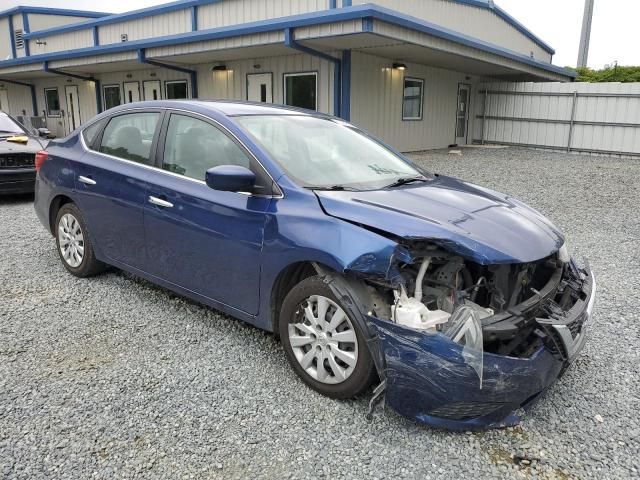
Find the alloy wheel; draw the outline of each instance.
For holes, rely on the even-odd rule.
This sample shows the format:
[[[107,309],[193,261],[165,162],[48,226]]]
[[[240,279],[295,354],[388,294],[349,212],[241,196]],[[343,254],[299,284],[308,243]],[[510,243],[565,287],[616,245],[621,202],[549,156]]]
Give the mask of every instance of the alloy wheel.
[[[324,296],[312,295],[299,305],[292,323],[288,325],[289,342],[296,359],[309,376],[319,382],[327,384],[338,384],[344,382],[353,372],[357,364],[358,356],[358,345],[356,332],[348,316],[335,302]]]
[[[59,246],[63,259],[70,267],[75,268],[79,267],[82,263],[84,256],[85,246],[83,233],[79,222],[71,213],[65,213],[60,219],[58,227],[58,232]]]

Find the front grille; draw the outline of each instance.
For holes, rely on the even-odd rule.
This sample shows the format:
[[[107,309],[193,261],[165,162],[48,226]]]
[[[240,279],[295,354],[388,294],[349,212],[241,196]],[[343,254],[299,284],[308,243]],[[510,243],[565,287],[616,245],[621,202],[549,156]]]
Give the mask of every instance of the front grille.
[[[484,416],[493,412],[504,406],[504,403],[490,402],[458,402],[442,406],[429,412],[429,415],[437,417],[458,420],[466,420]]]
[[[0,168],[33,168],[35,164],[35,154],[31,153],[14,153],[8,154],[0,155]]]

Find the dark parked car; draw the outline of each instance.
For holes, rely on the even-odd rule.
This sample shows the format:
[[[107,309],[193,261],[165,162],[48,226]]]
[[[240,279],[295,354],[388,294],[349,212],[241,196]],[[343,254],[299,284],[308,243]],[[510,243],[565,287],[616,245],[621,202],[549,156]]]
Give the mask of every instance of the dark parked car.
[[[36,171],[35,167],[36,153],[46,147],[48,141],[40,138],[37,132],[31,131],[9,115],[0,111],[0,194],[11,194],[30,193],[34,191]]]
[[[387,404],[404,415],[432,425],[458,430],[515,424],[518,420],[512,412],[531,403],[563,373],[583,347],[595,297],[595,280],[588,267],[579,267],[570,257],[562,233],[541,214],[511,197],[448,177],[429,173],[381,142],[340,119],[300,110],[235,102],[167,101],[132,104],[111,109],[67,137],[51,142],[39,166],[35,207],[42,224],[55,236],[60,259],[68,271],[80,278],[96,274],[108,264],[128,271],[278,335],[291,366],[308,386],[332,398],[349,398],[362,393],[378,381],[371,404],[385,395]]]

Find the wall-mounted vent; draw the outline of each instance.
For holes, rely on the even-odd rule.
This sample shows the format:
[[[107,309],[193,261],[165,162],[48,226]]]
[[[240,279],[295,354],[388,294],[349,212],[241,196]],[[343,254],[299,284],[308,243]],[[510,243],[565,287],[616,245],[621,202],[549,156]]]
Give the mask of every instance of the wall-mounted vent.
[[[15,29],[14,32],[15,48],[18,49],[22,49],[24,48],[24,44],[23,31],[22,29]]]
[[[122,34],[121,35],[121,42],[127,42],[128,40],[128,34],[124,33]]]

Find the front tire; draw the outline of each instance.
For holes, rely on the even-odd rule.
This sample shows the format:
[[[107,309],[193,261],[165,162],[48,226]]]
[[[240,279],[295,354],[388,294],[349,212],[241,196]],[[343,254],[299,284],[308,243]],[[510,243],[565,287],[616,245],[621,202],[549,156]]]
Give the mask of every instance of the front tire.
[[[91,243],[88,230],[80,211],[75,204],[69,203],[62,206],[58,212],[56,219],[56,223],[55,236],[58,253],[65,268],[73,275],[82,278],[90,277],[104,270],[105,266],[95,258],[93,247]]]
[[[295,286],[286,297],[283,303],[279,320],[279,332],[287,358],[293,369],[304,382],[313,389],[326,396],[338,399],[352,398],[362,393],[370,386],[375,374],[374,365],[363,334],[350,307],[342,303],[319,275],[305,279]]]

